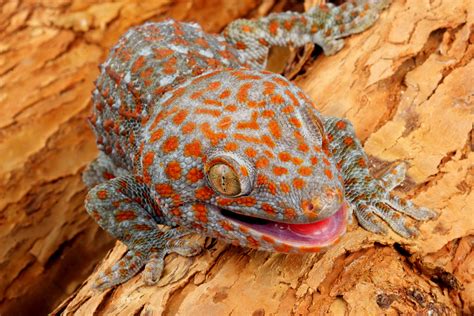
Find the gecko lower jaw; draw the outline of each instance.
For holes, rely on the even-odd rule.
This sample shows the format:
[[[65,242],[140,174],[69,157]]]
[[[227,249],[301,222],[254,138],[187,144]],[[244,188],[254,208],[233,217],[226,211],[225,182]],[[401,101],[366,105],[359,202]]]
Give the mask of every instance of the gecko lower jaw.
[[[348,207],[347,203],[343,203],[336,213],[329,217],[319,221],[307,224],[293,224],[277,222],[238,214],[227,210],[221,209],[221,213],[225,218],[260,234],[268,236],[277,241],[296,247],[326,247],[336,242],[346,231]]]

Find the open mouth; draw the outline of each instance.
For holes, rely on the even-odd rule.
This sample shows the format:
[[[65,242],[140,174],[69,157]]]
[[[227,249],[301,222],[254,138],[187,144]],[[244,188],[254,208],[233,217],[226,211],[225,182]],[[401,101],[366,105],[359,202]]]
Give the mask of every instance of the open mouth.
[[[227,210],[221,209],[221,214],[228,219],[238,223],[262,234],[269,236],[278,241],[289,244],[293,246],[301,246],[322,247],[329,246],[345,233],[347,221],[347,204],[343,203],[337,212],[328,218],[313,223],[303,224],[293,224],[270,221],[270,220],[252,217],[239,214]]]

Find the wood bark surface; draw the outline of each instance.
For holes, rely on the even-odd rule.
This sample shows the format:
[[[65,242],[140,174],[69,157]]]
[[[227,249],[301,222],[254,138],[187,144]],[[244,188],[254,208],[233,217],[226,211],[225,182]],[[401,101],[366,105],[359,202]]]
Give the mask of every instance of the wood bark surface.
[[[86,123],[90,105],[90,95],[98,70],[109,49],[130,26],[167,17],[200,23],[208,32],[217,32],[237,17],[254,17],[294,6],[293,2],[276,4],[272,1],[73,1],[33,1],[7,0],[0,5],[0,193],[0,314],[26,314],[47,312],[69,295],[52,313],[70,315],[112,314],[217,315],[359,314],[433,313],[437,314],[474,313],[474,192],[474,61],[474,3],[470,0],[439,1],[396,0],[372,28],[347,40],[344,50],[331,57],[320,56],[319,49],[291,50],[284,72],[311,96],[321,113],[350,119],[370,156],[375,174],[396,160],[409,163],[408,178],[396,192],[440,213],[439,219],[420,225],[421,234],[416,240],[407,240],[392,234],[381,236],[368,233],[353,223],[341,241],[324,253],[297,255],[274,254],[231,246],[215,240],[200,238],[206,247],[201,255],[191,258],[168,255],[163,277],[157,286],[144,286],[140,274],[121,286],[102,292],[94,292],[90,287],[98,272],[113,264],[125,253],[125,247],[119,242],[81,286],[82,281],[113,242],[86,214],[83,207],[85,192],[79,174],[97,153],[93,136]]]

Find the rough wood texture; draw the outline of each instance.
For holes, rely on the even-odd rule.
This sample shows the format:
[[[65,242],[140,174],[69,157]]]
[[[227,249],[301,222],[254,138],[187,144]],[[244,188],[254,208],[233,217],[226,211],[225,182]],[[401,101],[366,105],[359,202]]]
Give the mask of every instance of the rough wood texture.
[[[435,1],[397,0],[373,28],[347,41],[345,49],[335,56],[292,62],[286,70],[296,76],[295,82],[309,93],[324,114],[346,117],[352,121],[368,152],[373,158],[375,170],[383,168],[387,161],[406,160],[410,165],[408,182],[398,191],[418,203],[440,211],[438,220],[421,225],[422,236],[412,242],[392,235],[386,237],[373,235],[353,225],[342,241],[324,254],[300,255],[272,254],[234,247],[212,240],[205,240],[206,250],[196,258],[168,257],[163,279],[154,287],[144,286],[139,275],[120,287],[101,293],[93,293],[90,286],[98,271],[113,264],[126,250],[119,242],[82,286],[58,307],[54,313],[89,315],[95,312],[107,314],[227,315],[310,314],[327,313],[374,314],[403,312],[474,313],[474,192],[474,111],[473,107],[474,83],[474,3],[470,0]],[[228,22],[253,10],[253,15],[265,14],[273,2],[233,1],[127,1],[91,3],[45,0],[43,4],[7,0],[0,9],[0,54],[0,158],[0,284],[0,314],[47,310],[65,293],[71,293],[111,242],[84,213],[82,205],[85,192],[79,173],[96,154],[93,138],[85,122],[93,80],[97,75],[97,67],[109,48],[129,26],[167,16],[182,20],[197,20],[206,30],[217,31]],[[52,297],[46,304],[44,296]]]

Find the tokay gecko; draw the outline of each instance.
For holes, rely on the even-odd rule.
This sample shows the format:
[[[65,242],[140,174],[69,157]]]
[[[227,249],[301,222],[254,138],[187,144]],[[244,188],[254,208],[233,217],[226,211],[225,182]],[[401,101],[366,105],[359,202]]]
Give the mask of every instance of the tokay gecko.
[[[93,109],[90,121],[97,138],[99,156],[85,171],[83,178],[90,190],[86,199],[86,210],[102,228],[127,245],[128,251],[120,261],[101,274],[96,283],[97,288],[104,289],[128,280],[144,267],[143,276],[145,284],[155,284],[162,274],[165,256],[172,252],[191,257],[200,251],[200,245],[182,237],[195,232],[237,245],[268,251],[291,253],[315,252],[334,243],[345,233],[347,223],[354,213],[360,225],[371,232],[384,233],[387,225],[402,237],[416,236],[417,229],[406,221],[406,215],[420,221],[433,218],[436,213],[395,196],[391,192],[404,178],[405,164],[400,164],[378,179],[371,176],[368,169],[368,159],[348,120],[323,116],[316,110],[312,100],[300,89],[283,77],[265,70],[268,51],[271,46],[301,46],[311,42],[321,46],[326,55],[334,54],[343,47],[343,37],[363,31],[372,25],[390,1],[355,0],[336,6],[330,3],[314,7],[304,13],[276,13],[260,19],[234,21],[219,35],[207,34],[196,24],[168,20],[157,23],[148,23],[131,29],[121,37],[103,64],[93,92]]]

